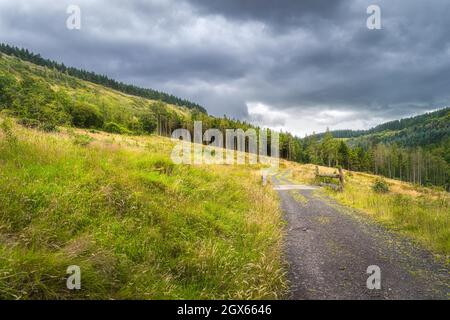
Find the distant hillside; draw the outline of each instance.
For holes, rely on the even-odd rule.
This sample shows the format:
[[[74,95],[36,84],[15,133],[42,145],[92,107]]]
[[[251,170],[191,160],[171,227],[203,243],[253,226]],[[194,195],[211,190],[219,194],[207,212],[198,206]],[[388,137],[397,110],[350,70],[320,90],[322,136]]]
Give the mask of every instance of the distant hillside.
[[[194,121],[202,121],[204,131],[211,128],[219,128],[223,133],[227,129],[261,129],[243,121],[230,119],[225,116],[220,118],[209,115],[196,107],[181,106],[174,103],[168,103],[161,100],[148,98],[122,92],[107,85],[97,84],[63,72],[52,66],[43,66],[0,52],[0,112],[19,119],[19,123],[29,127],[37,127],[51,132],[58,126],[68,126],[93,129],[122,134],[155,134],[163,136],[170,136],[174,129],[185,128],[193,132]],[[280,156],[289,159],[295,159],[294,137],[288,133],[280,133]],[[32,54],[25,50],[18,51],[29,58]]]
[[[331,131],[332,137],[349,139],[348,144],[357,145],[363,143],[370,143],[374,144],[381,143],[394,143],[404,147],[427,146],[431,144],[438,144],[450,138],[450,109],[448,107],[437,111],[399,120],[396,120],[381,124],[369,130],[341,130]],[[316,134],[317,138],[321,139],[326,133]]]
[[[17,57],[25,61],[31,62],[37,65],[51,68],[83,80],[89,81],[93,83],[102,85],[122,92],[128,94],[154,100],[160,100],[167,103],[192,109],[196,109],[201,112],[206,113],[206,109],[199,105],[188,100],[179,98],[173,95],[151,89],[140,87],[119,82],[104,75],[100,75],[95,73],[71,67],[66,67],[63,63],[59,63],[54,61],[42,58],[39,54],[35,54],[26,49],[16,47],[5,44],[0,44],[0,52]]]
[[[0,110],[19,119],[26,126],[39,126],[51,131],[55,126],[69,125],[77,127],[103,130],[115,133],[157,133],[161,135],[168,135],[171,130],[179,127],[182,122],[190,120],[193,113],[200,113],[195,109],[191,109],[122,93],[118,91],[77,78],[48,67],[44,67],[10,56],[0,53]]]
[[[351,140],[350,142],[355,144],[363,142],[395,144],[406,147],[430,147],[430,145],[437,145],[442,143],[450,138],[450,108],[446,108],[434,112],[425,114],[410,118],[393,121],[380,125],[370,130],[365,134]]]
[[[331,166],[341,166],[350,170],[368,172],[421,185],[439,185],[450,191],[450,108],[446,108],[437,111],[409,118],[387,122],[368,130],[338,130],[309,136],[301,140],[302,148],[302,156],[300,162]]]

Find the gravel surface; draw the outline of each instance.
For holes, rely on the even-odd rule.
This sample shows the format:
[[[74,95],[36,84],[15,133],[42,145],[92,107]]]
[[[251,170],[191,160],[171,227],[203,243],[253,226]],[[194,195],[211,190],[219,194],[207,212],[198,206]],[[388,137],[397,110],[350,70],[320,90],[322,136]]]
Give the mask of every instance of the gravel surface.
[[[285,255],[290,267],[289,272],[292,299],[426,299],[449,299],[450,278],[448,267],[436,261],[433,254],[408,240],[390,231],[351,209],[341,206],[319,191],[298,188],[294,190],[278,190],[287,223],[285,246]],[[366,269],[373,264],[381,268],[381,290],[369,290],[366,283],[369,276]],[[282,175],[271,178],[275,186],[280,185],[293,185]]]

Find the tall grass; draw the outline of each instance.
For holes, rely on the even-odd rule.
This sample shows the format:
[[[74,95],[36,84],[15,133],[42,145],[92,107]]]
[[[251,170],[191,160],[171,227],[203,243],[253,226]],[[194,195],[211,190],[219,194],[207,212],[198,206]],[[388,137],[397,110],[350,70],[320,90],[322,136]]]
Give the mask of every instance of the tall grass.
[[[260,187],[256,170],[247,167],[223,166],[194,167],[173,165],[168,157],[171,149],[171,140],[154,137],[127,137],[69,130],[49,134],[22,128],[7,121],[0,133],[0,299],[228,299],[261,299],[282,297],[286,290],[285,275],[281,257],[282,224],[276,198],[272,189]],[[80,265],[82,287],[81,291],[69,291],[66,287],[66,268],[71,265]]]

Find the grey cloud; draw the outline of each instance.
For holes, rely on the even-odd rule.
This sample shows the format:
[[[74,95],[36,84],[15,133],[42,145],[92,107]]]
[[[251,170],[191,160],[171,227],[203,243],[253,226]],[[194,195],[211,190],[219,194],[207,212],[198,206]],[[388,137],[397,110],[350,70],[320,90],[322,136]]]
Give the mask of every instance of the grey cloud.
[[[312,23],[313,20],[322,19],[331,19],[336,17],[345,2],[344,0],[304,0],[300,1],[296,0],[280,0],[276,1],[270,0],[233,0],[229,1],[217,0],[189,0],[189,2],[195,5],[200,13],[219,14],[231,19],[241,21],[252,20],[256,20],[264,23],[271,27],[281,28],[282,29],[296,26],[300,23]]]

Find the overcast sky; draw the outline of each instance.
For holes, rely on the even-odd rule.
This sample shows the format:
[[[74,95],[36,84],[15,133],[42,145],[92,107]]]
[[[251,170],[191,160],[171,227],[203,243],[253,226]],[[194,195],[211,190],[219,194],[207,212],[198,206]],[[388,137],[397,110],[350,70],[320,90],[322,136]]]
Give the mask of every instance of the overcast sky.
[[[424,112],[450,105],[450,0],[327,0],[278,1],[258,0],[69,0],[0,0],[0,41],[27,48],[46,57],[74,66],[101,73],[122,81],[171,93],[201,104],[213,115],[224,115],[249,120],[258,124],[290,131],[298,135],[330,129],[356,129],[367,128],[384,121]],[[367,7],[375,3],[381,7],[382,30],[369,30],[366,25]],[[68,30],[66,9],[69,4],[80,5],[82,17],[80,30]]]

